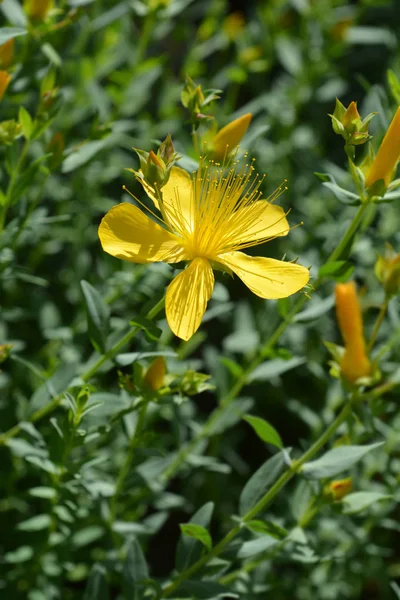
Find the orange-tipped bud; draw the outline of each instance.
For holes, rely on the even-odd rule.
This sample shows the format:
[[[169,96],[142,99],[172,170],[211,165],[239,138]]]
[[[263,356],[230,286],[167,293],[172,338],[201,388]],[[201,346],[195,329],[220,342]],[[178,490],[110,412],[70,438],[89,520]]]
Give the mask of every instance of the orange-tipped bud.
[[[11,77],[7,71],[2,70],[1,72],[0,70],[0,100],[1,100],[10,82],[11,78]]]
[[[363,377],[368,377],[371,373],[371,364],[366,354],[365,341],[363,333],[363,324],[361,310],[357,294],[356,287],[354,281],[342,284],[337,284],[335,289],[336,301],[336,313],[339,326],[345,345],[345,351],[340,363],[342,374],[348,381],[354,382]]]
[[[326,485],[324,489],[324,496],[333,501],[338,501],[342,499],[351,492],[353,486],[351,477],[346,479],[338,480],[333,481]]]
[[[0,68],[7,69],[10,65],[12,63],[14,50],[14,39],[12,38],[0,46]]]
[[[342,118],[342,123],[345,128],[347,127],[354,122],[358,122],[359,120],[361,123],[361,118],[358,112],[357,106],[356,102],[352,101],[346,110]]]
[[[166,371],[166,363],[164,357],[157,357],[151,364],[146,373],[144,378],[144,382],[149,389],[153,391],[158,391],[162,386],[163,388]]]
[[[213,147],[213,155],[216,160],[223,160],[231,151],[235,149],[245,134],[252,119],[252,113],[248,113],[233,121],[218,131],[212,141]]]
[[[367,188],[371,186],[379,180],[383,180],[386,187],[391,183],[394,170],[400,157],[400,106],[396,112],[394,117],[384,137],[377,154],[366,174],[365,183]]]

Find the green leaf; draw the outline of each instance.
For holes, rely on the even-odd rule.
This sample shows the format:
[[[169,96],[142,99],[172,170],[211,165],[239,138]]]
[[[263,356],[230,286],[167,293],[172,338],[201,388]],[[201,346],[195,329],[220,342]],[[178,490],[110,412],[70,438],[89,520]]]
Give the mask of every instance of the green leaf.
[[[83,600],[109,600],[108,584],[106,578],[106,572],[105,568],[101,565],[95,564],[92,569],[89,578],[88,583],[84,595]]]
[[[310,322],[315,320],[319,318],[329,312],[333,307],[335,303],[335,299],[333,295],[321,300],[317,298],[313,298],[310,304],[307,308],[296,315],[293,320],[295,322]]]
[[[105,345],[108,331],[109,308],[105,303],[98,291],[86,281],[82,279],[81,283],[81,287],[85,300],[88,324],[88,330],[89,336],[94,347],[99,353],[104,353],[106,349]]]
[[[95,155],[106,147],[107,143],[107,139],[97,140],[88,142],[84,144],[76,151],[68,155],[64,161],[62,167],[62,173],[68,173],[82,166],[92,159]]]
[[[3,27],[5,28],[0,28],[0,45],[6,44],[5,43],[9,40],[22,35],[26,35],[27,34],[27,30],[23,28],[19,27]]]
[[[269,443],[281,449],[283,448],[283,444],[279,434],[275,429],[275,428],[262,418],[249,415],[244,416],[244,420],[249,423],[256,433],[260,439],[267,443]]]
[[[4,555],[4,558],[7,563],[16,564],[20,563],[25,562],[31,559],[34,553],[33,548],[29,546],[20,546],[17,550],[8,552]]]
[[[336,198],[343,204],[352,206],[356,206],[361,204],[360,198],[355,194],[339,186],[333,182],[323,182],[322,186],[323,185],[332,191]]]
[[[150,577],[149,576],[146,560],[140,545],[136,538],[133,538],[130,542],[124,565],[124,578],[128,593],[135,596],[139,584]]]
[[[22,106],[20,106],[18,119],[21,126],[24,137],[29,140],[31,136],[33,128],[33,122],[31,117],[28,111]]]
[[[237,378],[241,376],[243,372],[243,368],[235,361],[227,357],[220,357],[219,359],[222,364],[226,367],[233,376]]]
[[[262,498],[269,488],[279,476],[283,470],[285,465],[284,453],[280,452],[267,460],[250,478],[243,489],[239,501],[239,509],[240,515],[244,515],[256,505],[258,501]]]
[[[379,501],[384,500],[393,499],[390,495],[378,492],[363,492],[361,491],[352,493],[343,498],[342,502],[344,506],[344,512],[347,514],[355,514],[360,512],[369,507],[373,504]]]
[[[330,279],[335,281],[344,282],[348,280],[352,274],[354,270],[354,266],[346,261],[333,261],[335,262],[330,262],[322,266],[319,270],[318,277]]]
[[[259,554],[275,546],[279,541],[275,538],[267,535],[244,543],[241,547],[238,553],[238,558],[242,559],[246,559]]]
[[[183,571],[192,565],[201,557],[204,547],[203,542],[201,542],[197,539],[182,534],[178,542],[176,558],[176,567],[178,571]],[[208,502],[197,511],[190,520],[188,524],[199,525],[204,528],[208,528],[210,523],[214,507],[214,503]]]
[[[193,523],[188,523],[186,524],[180,524],[180,528],[183,534],[184,535],[198,540],[210,551],[212,548],[212,539],[207,529],[200,525],[197,525]]]
[[[29,490],[29,494],[34,497],[45,499],[49,499],[52,500],[56,498],[57,494],[56,490],[54,488],[43,486],[37,486],[39,487],[34,487]]]
[[[42,515],[37,515],[26,520],[18,524],[17,527],[20,531],[25,531],[29,532],[33,531],[37,531],[48,528],[51,523],[51,517],[47,514],[40,514]]]
[[[223,432],[232,427],[239,422],[244,414],[253,407],[254,401],[249,398],[237,398],[224,407],[222,411],[218,413],[217,418],[212,421],[207,429],[208,435],[215,435]]]
[[[136,315],[130,322],[131,325],[136,326],[143,330],[146,336],[149,341],[154,341],[158,340],[161,335],[162,330],[157,327],[153,322],[146,318],[139,315]]]
[[[289,532],[285,529],[269,521],[256,520],[252,520],[245,523],[246,527],[255,533],[259,534],[263,534],[274,537],[276,539],[281,540],[288,536]]]
[[[260,365],[252,372],[248,378],[248,383],[255,381],[265,381],[282,374],[306,362],[306,359],[301,357],[294,357],[288,360],[278,359],[270,360]]]
[[[206,580],[187,580],[179,587],[187,594],[189,594],[191,598],[195,598],[199,600],[204,600],[220,598],[227,598],[238,597],[236,596],[226,596],[227,588],[214,581]]]
[[[70,540],[72,545],[77,548],[80,548],[88,545],[101,538],[104,534],[104,528],[100,526],[96,525],[86,527],[82,528],[75,532]]]
[[[383,441],[378,443],[363,446],[357,445],[340,446],[330,450],[320,458],[316,460],[303,465],[302,471],[305,476],[311,479],[321,479],[335,476],[338,474],[351,468],[369,452],[383,445]]]

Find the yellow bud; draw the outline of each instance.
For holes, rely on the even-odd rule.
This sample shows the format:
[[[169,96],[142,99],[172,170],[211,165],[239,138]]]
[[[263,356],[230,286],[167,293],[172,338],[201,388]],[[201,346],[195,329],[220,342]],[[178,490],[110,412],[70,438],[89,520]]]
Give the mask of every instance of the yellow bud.
[[[345,478],[347,479],[337,480],[333,481],[326,485],[324,489],[324,496],[334,501],[339,501],[351,492],[352,488],[352,478]]]
[[[336,301],[336,310],[338,323],[345,345],[345,351],[340,364],[341,370],[344,377],[350,382],[354,382],[363,377],[369,376],[371,372],[371,364],[366,354],[365,341],[363,333],[363,324],[361,310],[357,294],[356,287],[354,281],[342,284],[337,284],[335,289]]]
[[[381,283],[387,296],[397,295],[400,291],[400,253],[396,255],[394,251],[389,245],[385,256],[379,256],[375,265],[375,274],[377,278]]]
[[[157,357],[151,364],[146,373],[144,380],[145,384],[153,391],[159,390],[164,384],[164,380],[166,372],[166,365],[164,357]]]
[[[245,134],[248,128],[252,118],[252,113],[248,113],[233,121],[218,131],[212,141],[213,147],[213,155],[216,160],[223,160],[239,143]]]
[[[53,5],[53,0],[24,0],[24,8],[26,12],[31,19],[43,21],[46,18],[47,14]]]
[[[14,50],[14,39],[12,38],[0,46],[0,68],[7,69],[12,62]]]
[[[231,41],[235,40],[242,31],[245,26],[245,20],[244,15],[240,12],[236,11],[228,15],[225,19],[222,24],[222,30]]]
[[[11,77],[7,71],[2,70],[1,72],[0,70],[0,100],[1,100],[10,82],[11,78]]]
[[[366,175],[365,184],[367,188],[371,186],[376,182],[382,179],[387,187],[393,178],[393,172],[400,157],[400,106],[396,112],[394,117],[385,135],[375,158],[369,168]]]
[[[359,119],[361,122],[361,118],[358,112],[356,102],[352,101],[346,110],[342,118],[342,123],[345,128],[346,128],[355,121]]]

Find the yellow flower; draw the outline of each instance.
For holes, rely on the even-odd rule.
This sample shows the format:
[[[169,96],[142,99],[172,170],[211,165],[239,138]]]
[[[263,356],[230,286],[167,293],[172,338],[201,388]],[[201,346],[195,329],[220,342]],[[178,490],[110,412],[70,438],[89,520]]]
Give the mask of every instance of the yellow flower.
[[[385,135],[375,158],[369,168],[367,173],[365,182],[366,188],[371,187],[377,181],[382,179],[387,187],[391,181],[394,170],[400,157],[400,106],[396,112],[394,117]]]
[[[180,338],[188,340],[198,329],[214,287],[213,267],[237,274],[252,292],[265,299],[274,299],[287,297],[305,286],[309,278],[309,271],[303,266],[270,258],[248,256],[238,250],[265,242],[289,232],[289,226],[283,209],[265,200],[260,200],[260,178],[252,176],[254,168],[250,165],[243,165],[239,173],[230,165],[228,170],[215,167],[212,162],[207,168],[201,163],[200,169],[191,176],[181,168],[173,167],[168,182],[157,195],[145,182],[141,183],[161,214],[153,220],[137,207],[127,203],[122,203],[112,208],[103,219],[99,228],[99,236],[104,250],[115,257],[137,263],[189,261],[189,266],[175,277],[168,287],[166,295],[166,315],[171,330]]]
[[[1,70],[0,71],[0,100],[1,100],[10,82],[11,78],[11,77],[7,71]]]
[[[245,134],[248,128],[252,118],[251,112],[244,115],[226,125],[217,132],[212,141],[213,156],[215,160],[224,160],[225,157],[236,148]]]
[[[371,375],[371,364],[366,354],[365,343],[363,332],[363,324],[361,310],[357,294],[355,283],[353,281],[347,283],[337,284],[335,289],[336,301],[336,310],[339,327],[345,344],[345,351],[340,364],[341,370],[344,377],[350,382],[354,382],[360,378]]]
[[[11,39],[6,42],[0,46],[0,68],[7,69],[10,65],[12,61],[13,57],[14,47],[14,39]]]

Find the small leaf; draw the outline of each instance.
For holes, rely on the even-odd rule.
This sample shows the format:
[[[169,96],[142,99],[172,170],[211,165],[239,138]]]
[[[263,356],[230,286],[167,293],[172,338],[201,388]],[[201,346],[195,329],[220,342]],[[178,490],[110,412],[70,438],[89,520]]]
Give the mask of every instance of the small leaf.
[[[319,270],[318,277],[321,278],[327,278],[335,281],[344,282],[348,280],[352,274],[354,270],[354,266],[346,261],[332,261],[334,262],[329,262],[321,267]]]
[[[180,524],[180,528],[183,534],[187,536],[198,540],[210,551],[212,548],[212,539],[207,529],[201,526],[202,525],[197,525],[193,523],[189,523],[185,524]]]
[[[340,473],[349,469],[364,457],[370,451],[383,445],[383,442],[362,446],[350,445],[337,447],[330,450],[320,458],[316,460],[303,465],[302,471],[305,476],[312,479],[321,479],[335,476]]]
[[[103,353],[105,352],[105,344],[108,331],[109,307],[106,305],[98,291],[86,281],[82,279],[81,286],[85,301],[88,323],[88,330],[89,336],[94,347],[98,352]]]
[[[0,28],[0,46],[4,44],[11,39],[12,39],[18,36],[25,35],[27,34],[27,30],[23,28],[19,27],[3,27],[5,28]]]
[[[178,571],[183,571],[192,565],[201,557],[204,547],[202,542],[195,538],[182,535],[179,540],[177,549],[176,560],[176,567]],[[214,503],[208,502],[197,511],[190,520],[188,524],[200,525],[201,527],[206,528],[209,526],[214,508]]]
[[[283,444],[279,434],[275,429],[275,428],[262,418],[249,415],[245,415],[244,420],[250,424],[260,439],[267,443],[269,443],[281,449],[283,448]]]
[[[217,582],[208,580],[186,580],[180,587],[185,593],[185,598],[188,593],[191,598],[195,598],[199,600],[204,600],[220,598],[238,598],[239,596],[229,594],[227,597],[227,589]]]
[[[238,553],[238,558],[242,559],[246,559],[261,553],[270,548],[276,545],[279,541],[275,538],[267,535],[244,543],[241,547]]]
[[[26,520],[18,524],[17,527],[20,531],[37,531],[48,528],[51,523],[51,517],[47,514],[40,514],[42,515],[37,515]]]
[[[106,147],[107,141],[106,139],[97,140],[88,142],[83,145],[76,151],[68,155],[64,161],[62,167],[62,173],[68,173],[82,166],[92,159],[95,155]]]
[[[106,572],[105,568],[101,565],[95,564],[92,569],[89,578],[88,583],[84,595],[83,600],[109,600],[109,595],[107,582],[106,577]]]
[[[285,529],[275,524],[270,521],[252,520],[245,523],[246,527],[255,533],[262,534],[274,537],[276,539],[281,540],[288,536],[289,532]]]
[[[327,313],[331,310],[335,303],[335,299],[333,295],[331,295],[321,300],[317,298],[313,298],[310,304],[307,308],[296,315],[293,320],[295,322],[308,322],[313,321],[319,318]]]
[[[139,315],[137,315],[130,321],[130,325],[136,326],[143,330],[146,336],[149,341],[155,341],[159,339],[161,335],[162,330],[157,327],[153,322],[146,318]]]
[[[244,515],[253,508],[279,476],[285,465],[284,453],[280,452],[266,461],[251,477],[245,485],[240,496],[239,505],[239,509],[240,515]]]
[[[355,492],[348,495],[342,500],[344,507],[344,512],[347,514],[355,514],[362,511],[378,501],[392,499],[390,495],[377,492],[364,492]]]
[[[39,487],[34,487],[29,490],[29,494],[34,497],[36,497],[44,499],[51,499],[51,500],[56,498],[57,494],[56,490],[54,488],[43,486],[37,486]]]
[[[124,580],[130,594],[134,595],[140,583],[149,578],[149,575],[146,560],[140,545],[136,538],[133,538],[130,543],[124,565]]]
[[[255,381],[265,381],[282,374],[306,362],[306,359],[301,357],[294,357],[288,360],[286,360],[277,358],[277,359],[270,360],[260,365],[252,372],[248,378],[248,383]]]
[[[20,106],[19,111],[18,119],[21,126],[24,137],[28,140],[30,139],[32,133],[33,125],[32,119],[28,111],[22,106]]]

